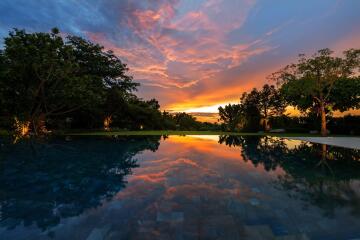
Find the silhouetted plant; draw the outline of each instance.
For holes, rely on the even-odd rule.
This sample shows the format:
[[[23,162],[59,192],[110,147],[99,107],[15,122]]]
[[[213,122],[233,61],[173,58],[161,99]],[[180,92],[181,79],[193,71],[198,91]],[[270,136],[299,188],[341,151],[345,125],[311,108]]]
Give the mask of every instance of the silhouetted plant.
[[[159,145],[160,135],[151,137],[130,137],[84,138],[67,141],[56,139],[49,142],[43,141],[28,142],[31,140],[24,140],[16,144],[3,145],[0,166],[0,185],[1,225],[13,228],[22,223],[27,226],[33,224],[44,230],[56,225],[60,222],[60,219],[79,215],[88,209],[99,206],[105,201],[110,199],[126,185],[125,177],[132,173],[132,169],[138,166],[135,155],[146,149],[156,151]]]
[[[275,186],[288,192],[289,196],[299,198],[305,201],[308,201],[324,210],[326,215],[331,216],[337,207],[350,207],[353,214],[360,214],[359,194],[356,191],[356,186],[352,185],[353,180],[360,180],[360,150],[340,148],[317,144],[303,143],[295,146],[289,147],[284,139],[268,137],[259,137],[219,136],[219,143],[224,143],[230,147],[239,146],[244,161],[249,161],[256,167],[261,166],[267,171],[273,171],[279,167],[286,173],[279,175]]]

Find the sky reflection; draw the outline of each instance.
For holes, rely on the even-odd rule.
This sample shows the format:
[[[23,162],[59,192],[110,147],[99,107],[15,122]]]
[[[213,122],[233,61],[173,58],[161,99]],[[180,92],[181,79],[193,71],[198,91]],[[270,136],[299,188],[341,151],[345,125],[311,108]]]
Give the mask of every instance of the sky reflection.
[[[83,239],[96,236],[112,239],[171,239],[179,238],[188,239],[198,238],[211,239],[236,237],[245,239],[255,233],[266,229],[267,239],[282,236],[305,236],[309,239],[339,239],[354,238],[360,235],[360,180],[360,150],[352,150],[269,137],[209,136],[181,136],[157,137],[83,138],[56,142],[57,150],[51,153],[55,143],[35,145],[40,153],[21,170],[21,165],[14,164],[23,159],[33,158],[23,144],[6,147],[1,159],[13,159],[2,163],[1,179],[8,179],[0,197],[2,216],[0,223],[0,235],[7,239],[19,239],[23,236],[36,239],[41,235],[57,239]],[[18,193],[12,187],[11,180],[32,186]],[[61,178],[45,169],[60,169]],[[41,220],[45,217],[57,220],[46,225]],[[46,206],[47,211],[41,211],[42,215],[35,214]],[[56,164],[59,158],[69,159]],[[41,190],[49,194],[38,195]],[[119,171],[113,171],[114,165]],[[129,167],[123,172],[122,167]],[[11,172],[13,177],[8,177]]]

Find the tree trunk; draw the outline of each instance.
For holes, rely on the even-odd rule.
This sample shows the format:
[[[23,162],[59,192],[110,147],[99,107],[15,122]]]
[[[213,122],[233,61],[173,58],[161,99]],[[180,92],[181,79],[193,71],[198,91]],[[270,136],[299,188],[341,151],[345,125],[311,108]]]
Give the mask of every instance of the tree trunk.
[[[41,113],[37,116],[33,117],[31,121],[32,123],[32,128],[33,132],[35,135],[36,136],[45,135],[43,134],[47,133],[46,124],[45,125],[46,119],[45,114]]]
[[[327,136],[326,118],[325,106],[323,105],[325,105],[322,101],[320,104],[321,120],[321,136],[325,137],[326,136]]]
[[[321,154],[323,162],[324,161],[328,160],[327,159],[327,145],[326,144],[322,144]]]
[[[269,122],[267,117],[266,116],[263,120],[263,127],[265,132],[269,132],[270,130]]]

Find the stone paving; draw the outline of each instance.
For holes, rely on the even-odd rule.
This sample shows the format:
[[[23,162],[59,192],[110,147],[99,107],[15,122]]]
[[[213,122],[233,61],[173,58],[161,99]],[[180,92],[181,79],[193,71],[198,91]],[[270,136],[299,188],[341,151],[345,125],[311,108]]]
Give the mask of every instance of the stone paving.
[[[358,149],[360,150],[360,137],[286,137],[289,139],[305,141],[316,143],[329,145],[347,148]]]

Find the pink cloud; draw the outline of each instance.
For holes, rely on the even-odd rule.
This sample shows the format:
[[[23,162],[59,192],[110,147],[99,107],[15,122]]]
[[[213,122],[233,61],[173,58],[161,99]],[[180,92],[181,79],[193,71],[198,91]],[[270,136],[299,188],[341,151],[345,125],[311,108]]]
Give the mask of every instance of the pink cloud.
[[[245,1],[234,6],[226,4],[219,0],[207,1],[197,11],[188,11],[180,16],[176,10],[181,4],[177,1],[157,1],[157,7],[137,8],[130,6],[128,16],[123,19],[121,24],[125,24],[135,35],[137,40],[120,43],[111,41],[104,35],[100,33],[88,33],[89,38],[102,44],[116,54],[127,63],[135,80],[140,81],[143,86],[148,86],[153,88],[170,89],[176,97],[167,98],[163,107],[167,108],[171,105],[191,99],[212,99],[215,97],[203,97],[208,91],[203,92],[199,89],[209,88],[214,82],[219,88],[216,78],[218,74],[232,68],[240,66],[250,58],[274,49],[267,45],[265,39],[258,39],[246,42],[228,43],[227,35],[232,31],[241,27],[244,22],[249,11],[254,4],[254,1]],[[166,93],[160,95],[165,98]]]

